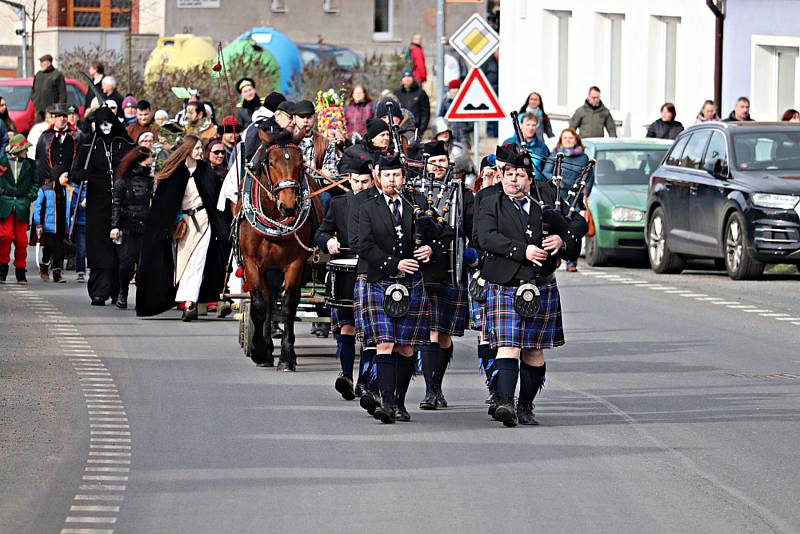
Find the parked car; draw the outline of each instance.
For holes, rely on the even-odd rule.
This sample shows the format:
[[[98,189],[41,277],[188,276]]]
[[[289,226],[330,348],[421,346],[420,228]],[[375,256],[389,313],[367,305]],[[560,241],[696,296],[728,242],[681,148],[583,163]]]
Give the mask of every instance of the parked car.
[[[351,49],[333,45],[325,44],[317,44],[304,43],[296,45],[300,52],[300,57],[304,67],[314,64],[326,63],[332,65],[335,70],[342,72],[348,73],[363,62],[363,59]]]
[[[589,207],[594,221],[595,235],[585,239],[585,258],[590,266],[602,265],[615,260],[645,260],[647,251],[644,238],[646,201],[650,174],[657,168],[672,143],[670,140],[605,138],[584,140],[587,155],[596,160],[594,185],[589,198]]]
[[[33,78],[26,78],[22,79],[12,79],[0,80],[0,95],[6,99],[9,113],[19,132],[27,134],[35,122],[35,111],[31,98]],[[86,91],[86,86],[74,79],[66,79],[66,83],[68,104],[76,105],[79,109],[80,116],[83,117]]]
[[[800,263],[800,126],[790,123],[716,122],[691,127],[679,136],[662,164],[654,173],[650,182],[647,213],[648,229],[646,235],[651,266],[657,273],[676,273],[682,271],[686,258],[712,258],[723,264],[732,279],[747,279],[761,276],[766,263]]]

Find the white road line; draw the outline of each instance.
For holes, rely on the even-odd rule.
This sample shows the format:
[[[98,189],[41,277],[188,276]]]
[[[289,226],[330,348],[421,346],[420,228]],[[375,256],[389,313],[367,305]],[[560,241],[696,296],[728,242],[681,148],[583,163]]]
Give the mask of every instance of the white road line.
[[[81,494],[76,494],[73,500],[77,500],[82,501],[82,500],[91,501],[111,501],[120,502],[124,500],[124,495],[103,495]]]
[[[90,417],[89,419],[90,421],[103,422],[128,422],[128,421],[127,417]]]
[[[129,445],[112,445],[100,444],[90,443],[90,449],[107,450],[121,450],[130,451],[132,447]]]
[[[114,506],[92,505],[73,505],[69,508],[71,512],[120,512],[120,506]]]
[[[131,443],[132,440],[129,438],[122,438],[116,437],[118,438],[90,438],[90,442],[111,443]]]
[[[665,293],[670,294],[676,294],[691,293],[691,291],[689,290],[675,289],[671,289],[673,290],[668,290],[664,291]]]
[[[86,467],[84,471],[97,472],[110,472],[129,473],[131,468],[125,467]]]
[[[114,481],[123,482],[128,481],[129,477],[124,475],[83,475],[82,478],[83,480],[92,481]]]
[[[780,317],[782,318],[778,318],[775,320],[782,321],[800,321],[800,318],[796,317]]]
[[[131,461],[128,459],[109,459],[93,458],[87,459],[87,463],[92,464],[111,464],[130,465]]]
[[[79,486],[79,490],[84,491],[125,491],[127,486],[125,485],[118,485],[96,484],[83,484]]]
[[[91,430],[89,435],[100,436],[129,436],[132,434],[128,431],[123,431],[101,430]]]
[[[89,415],[126,415],[126,411],[119,411],[99,410],[93,410],[88,412]]]
[[[796,325],[800,325],[800,322],[793,322],[790,324]]]
[[[708,295],[700,293],[685,293],[680,295],[681,297],[688,298],[704,297]]]
[[[117,424],[97,423],[89,424],[90,428],[97,428],[126,429],[131,428],[126,424]]]
[[[62,534],[113,534],[113,530],[109,529],[78,528],[80,529],[67,528],[69,529],[63,529],[59,532]]]
[[[743,309],[742,311],[746,313],[768,313],[772,310],[764,309]]]
[[[116,523],[116,517],[108,517],[86,516],[68,516],[65,520],[66,523],[75,523],[98,524],[112,524]]]
[[[735,305],[729,305],[726,307],[733,309],[749,309],[756,308],[756,306],[751,305],[747,305],[737,304]]]
[[[759,315],[766,317],[783,318],[788,317],[788,314],[780,313],[765,313]]]

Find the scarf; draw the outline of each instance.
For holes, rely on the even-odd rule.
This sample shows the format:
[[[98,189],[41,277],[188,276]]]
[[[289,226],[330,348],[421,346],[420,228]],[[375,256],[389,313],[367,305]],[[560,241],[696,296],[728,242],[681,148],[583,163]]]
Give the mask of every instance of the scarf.
[[[253,99],[249,100],[242,100],[242,108],[246,109],[252,114],[256,110],[262,106],[262,101],[260,97],[256,94]]]
[[[562,146],[557,146],[554,151],[554,154],[561,153],[568,157],[572,157],[580,155],[584,153],[584,146],[577,146],[573,148],[569,149]]]

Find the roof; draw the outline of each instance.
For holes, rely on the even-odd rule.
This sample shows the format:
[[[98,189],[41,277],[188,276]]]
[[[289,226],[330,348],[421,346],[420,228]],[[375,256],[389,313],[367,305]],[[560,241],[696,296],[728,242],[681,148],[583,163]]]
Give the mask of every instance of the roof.
[[[667,139],[645,138],[590,138],[582,140],[584,143],[593,145],[596,148],[624,148],[628,146],[638,146],[636,147],[648,146],[657,147],[661,146],[666,147],[671,145],[674,141]]]
[[[730,122],[714,121],[691,126],[688,130],[694,130],[704,128],[722,128],[730,131],[743,130],[767,131],[784,130],[788,130],[800,132],[800,123],[756,121]]]
[[[346,50],[351,50],[347,48],[342,46],[322,43],[297,43],[297,47],[301,49],[307,49],[323,51]]]

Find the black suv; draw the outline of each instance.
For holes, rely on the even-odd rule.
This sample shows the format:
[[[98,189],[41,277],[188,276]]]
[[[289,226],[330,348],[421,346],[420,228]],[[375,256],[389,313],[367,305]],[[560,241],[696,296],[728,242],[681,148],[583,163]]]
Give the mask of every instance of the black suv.
[[[723,264],[732,279],[746,279],[760,276],[766,263],[800,263],[800,123],[715,122],[692,127],[682,133],[651,177],[648,194],[646,239],[651,267],[656,273],[677,273],[683,269],[685,258],[712,258]]]

